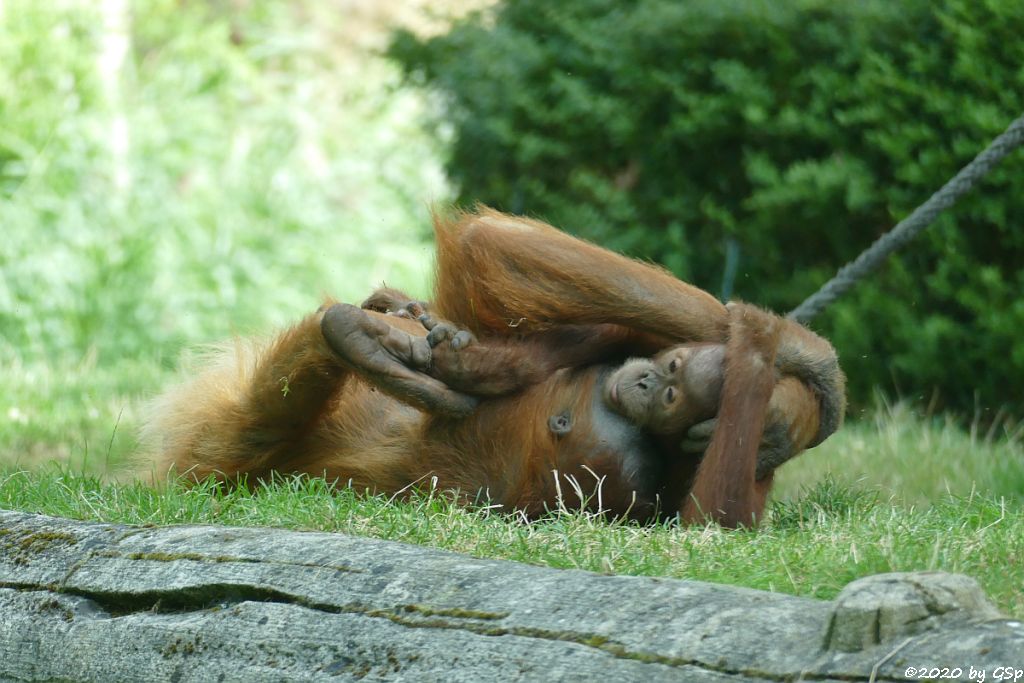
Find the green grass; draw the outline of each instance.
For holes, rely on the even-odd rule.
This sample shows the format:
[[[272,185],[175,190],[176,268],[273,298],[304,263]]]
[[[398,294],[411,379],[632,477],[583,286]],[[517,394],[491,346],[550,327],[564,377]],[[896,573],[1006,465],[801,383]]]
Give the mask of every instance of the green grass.
[[[842,485],[871,490],[901,506],[924,506],[948,496],[969,497],[977,493],[1008,500],[1018,505],[1024,500],[1024,449],[1018,425],[1012,433],[978,435],[976,428],[966,429],[950,416],[923,416],[914,411],[910,403],[880,403],[873,411],[849,422],[823,444],[783,467],[776,479],[776,496],[789,497],[830,477]]]
[[[942,569],[974,576],[1004,612],[1024,617],[1024,597],[1019,588],[1024,580],[1024,513],[1016,506],[989,496],[947,497],[926,508],[895,508],[877,495],[825,481],[795,501],[775,502],[765,523],[757,531],[725,531],[715,526],[683,528],[670,524],[644,526],[607,520],[593,515],[561,511],[542,521],[529,522],[485,509],[471,510],[454,505],[443,495],[422,494],[406,502],[358,495],[350,490],[332,491],[323,480],[296,478],[257,488],[227,491],[210,485],[188,488],[173,484],[160,491],[141,484],[108,484],[96,478],[52,469],[38,472],[10,471],[0,477],[0,506],[72,518],[135,524],[173,524],[198,523],[333,531],[407,542],[485,557],[608,573],[676,577],[731,584],[827,599],[855,578],[881,572]]]
[[[99,474],[115,473],[137,449],[137,434],[145,401],[175,376],[157,362],[138,359],[126,359],[99,368],[94,361],[87,360],[77,363],[15,363],[0,367],[0,384],[7,389],[0,396],[0,464],[34,468],[52,462],[63,463],[77,472]]]

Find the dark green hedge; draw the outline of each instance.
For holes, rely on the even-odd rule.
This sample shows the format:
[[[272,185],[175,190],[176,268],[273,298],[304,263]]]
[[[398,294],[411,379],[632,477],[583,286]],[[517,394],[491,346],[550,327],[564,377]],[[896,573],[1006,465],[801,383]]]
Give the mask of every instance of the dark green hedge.
[[[1024,2],[1013,0],[884,1],[880,2],[696,0],[507,0],[496,9],[457,24],[449,34],[422,41],[406,33],[397,36],[390,50],[412,80],[437,90],[446,98],[445,123],[454,129],[448,171],[459,187],[459,199],[537,216],[615,249],[663,263],[683,278],[721,294],[728,250],[739,257],[732,296],[788,311],[936,189],[1024,110]],[[1020,415],[1024,405],[1024,149],[1005,161],[985,182],[879,273],[812,324],[835,342],[850,378],[853,398],[864,403],[874,386],[966,411],[1006,405]]]

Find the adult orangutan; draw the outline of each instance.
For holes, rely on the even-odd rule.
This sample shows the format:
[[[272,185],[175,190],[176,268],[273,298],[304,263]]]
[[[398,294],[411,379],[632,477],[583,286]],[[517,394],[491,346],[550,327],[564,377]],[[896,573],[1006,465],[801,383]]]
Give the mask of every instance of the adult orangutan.
[[[745,304],[726,304],[659,269],[583,242],[542,223],[483,209],[449,219],[436,218],[437,278],[430,313],[417,320],[424,306],[393,290],[379,290],[360,307],[330,302],[268,343],[236,344],[195,378],[158,399],[147,430],[158,451],[158,467],[197,478],[262,479],[274,473],[307,473],[360,489],[392,494],[421,484],[456,490],[464,501],[484,500],[536,516],[562,502],[641,519],[679,514],[685,523],[711,518],[726,526],[753,525],[762,514],[775,467],[836,431],[845,406],[844,380],[831,345],[800,325]]]

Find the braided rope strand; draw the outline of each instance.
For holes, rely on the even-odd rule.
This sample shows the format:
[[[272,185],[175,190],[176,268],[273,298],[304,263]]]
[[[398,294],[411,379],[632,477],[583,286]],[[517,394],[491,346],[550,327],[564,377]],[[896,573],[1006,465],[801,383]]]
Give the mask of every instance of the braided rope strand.
[[[878,239],[852,262],[840,269],[834,277],[786,316],[804,324],[809,321],[861,279],[879,266],[893,252],[908,242],[932,223],[941,212],[951,206],[983,177],[1004,157],[1024,142],[1024,115],[1011,123],[1006,130],[941,188],[907,217]]]

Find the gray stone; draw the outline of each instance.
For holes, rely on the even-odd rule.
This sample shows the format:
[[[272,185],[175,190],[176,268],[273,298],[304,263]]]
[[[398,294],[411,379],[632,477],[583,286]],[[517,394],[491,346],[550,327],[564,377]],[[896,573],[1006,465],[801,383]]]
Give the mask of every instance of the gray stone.
[[[592,681],[598,679],[659,681],[904,680],[907,665],[995,667],[1019,661],[1024,648],[1024,631],[1018,622],[999,619],[963,577],[906,575],[894,580],[905,604],[877,622],[864,622],[864,610],[883,605],[858,589],[835,603],[691,581],[603,575],[480,559],[404,544],[332,534],[201,526],[137,527],[89,523],[0,510],[0,680],[173,680],[177,681],[349,679],[439,681],[530,680]],[[878,637],[864,637],[868,623],[878,623]],[[907,581],[925,588],[907,590]],[[912,606],[923,600],[925,612]]]
[[[975,580],[967,576],[940,572],[918,572],[914,573],[893,573],[866,577],[848,584],[836,599],[825,643],[826,649],[854,652],[928,631],[978,620],[998,619],[1000,615]]]

